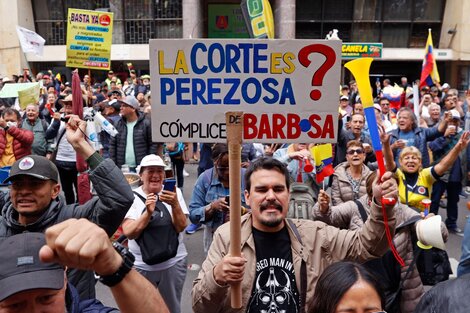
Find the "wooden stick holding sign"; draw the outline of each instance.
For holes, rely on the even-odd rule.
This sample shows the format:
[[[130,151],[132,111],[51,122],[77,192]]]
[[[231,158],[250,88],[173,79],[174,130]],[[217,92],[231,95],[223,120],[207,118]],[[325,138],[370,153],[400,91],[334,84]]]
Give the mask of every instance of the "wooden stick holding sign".
[[[227,142],[229,154],[229,171],[230,207],[230,254],[233,256],[241,256],[241,179],[240,175],[241,165],[241,156],[243,129],[242,116],[243,118],[243,112],[225,112],[227,131]],[[242,308],[242,297],[241,282],[231,285],[231,304],[232,308]]]

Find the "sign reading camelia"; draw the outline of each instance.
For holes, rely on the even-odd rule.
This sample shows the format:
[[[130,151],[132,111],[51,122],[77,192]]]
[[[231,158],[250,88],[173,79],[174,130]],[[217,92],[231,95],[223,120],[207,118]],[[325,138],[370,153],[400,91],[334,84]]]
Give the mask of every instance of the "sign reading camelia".
[[[352,59],[369,57],[374,58],[381,58],[382,54],[383,44],[381,43],[342,43],[342,59]]]

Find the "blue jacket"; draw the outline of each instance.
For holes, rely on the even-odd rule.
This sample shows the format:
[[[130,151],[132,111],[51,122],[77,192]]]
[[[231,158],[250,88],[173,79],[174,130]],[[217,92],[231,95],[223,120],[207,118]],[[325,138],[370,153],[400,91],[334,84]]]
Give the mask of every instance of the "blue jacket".
[[[195,224],[202,223],[215,230],[218,227],[224,223],[224,217],[222,212],[218,211],[214,212],[211,220],[205,220],[205,207],[215,200],[219,198],[223,195],[229,195],[229,189],[224,187],[218,178],[216,173],[214,173],[214,168],[210,168],[202,173],[198,178],[194,187],[189,207],[191,222]],[[240,174],[242,178],[241,181],[241,194],[242,206],[246,207],[244,195],[245,186],[244,179],[245,169],[242,168]]]
[[[454,163],[451,168],[442,175],[441,180],[448,182],[461,182],[463,186],[466,186],[467,178],[467,165],[470,161],[470,155],[469,151],[470,145],[465,150],[461,152],[458,158]],[[457,144],[460,137],[463,133],[461,130],[454,138],[449,138],[442,136],[429,143],[429,147],[433,154],[434,158],[434,164],[438,163],[445,155],[449,153],[452,148]]]
[[[417,127],[413,130],[415,137],[415,147],[418,148],[422,155],[422,164],[423,168],[430,167],[430,159],[427,147],[427,142],[435,139],[444,134],[439,132],[437,126],[432,128],[427,128]],[[401,132],[399,128],[390,131],[390,145],[397,141],[400,137]],[[399,164],[398,159],[401,149],[397,149],[393,151],[395,161],[398,167]]]

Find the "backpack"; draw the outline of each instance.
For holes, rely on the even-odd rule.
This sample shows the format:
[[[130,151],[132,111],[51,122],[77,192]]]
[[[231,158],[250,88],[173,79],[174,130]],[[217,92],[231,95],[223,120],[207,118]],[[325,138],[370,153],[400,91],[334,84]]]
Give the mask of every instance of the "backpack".
[[[289,204],[287,216],[289,218],[304,219],[313,220],[313,207],[315,204],[317,199],[314,191],[312,187],[307,184],[303,183],[293,182],[290,187],[290,191]]]

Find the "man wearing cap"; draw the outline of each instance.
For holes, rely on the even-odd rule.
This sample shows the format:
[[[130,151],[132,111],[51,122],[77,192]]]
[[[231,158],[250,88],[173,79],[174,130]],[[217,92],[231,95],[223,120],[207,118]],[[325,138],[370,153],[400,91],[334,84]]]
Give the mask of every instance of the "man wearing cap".
[[[108,93],[108,99],[111,100],[117,99],[115,100],[121,100],[122,98],[122,94],[120,90],[113,90],[109,92]]]
[[[140,162],[141,162],[144,156],[154,153],[162,154],[157,152],[158,144],[152,142],[151,128],[151,124],[150,120],[145,118],[145,115],[139,111],[139,104],[137,100],[134,96],[130,95],[119,101],[121,105],[120,109],[121,119],[114,125],[119,133],[115,137],[111,137],[110,148],[110,156],[119,168],[126,163],[133,171]],[[162,149],[160,144],[160,150]]]
[[[99,83],[95,83],[92,87],[93,97],[92,95],[93,103],[94,104],[99,103],[105,100],[106,100],[106,98],[101,92],[101,84]]]
[[[143,93],[143,95],[146,95],[150,90],[150,75],[149,75],[145,74],[147,75],[142,75],[140,78],[140,84],[136,85],[134,93],[134,94],[136,98],[139,93]]]
[[[126,248],[116,243],[112,245],[104,231],[94,224],[86,220],[70,219],[47,229],[46,234],[34,232],[28,232],[15,235],[0,241],[0,313],[21,313],[46,312],[50,313],[83,312],[110,313],[120,311],[106,306],[96,299],[80,300],[76,289],[67,279],[65,274],[67,267],[86,269],[91,269],[102,275],[100,280],[109,287],[121,312],[145,313],[150,312],[169,312],[158,291],[141,275],[136,270],[132,269],[133,257]]]
[[[464,149],[457,158],[450,169],[438,180],[433,185],[432,190],[430,211],[437,215],[439,211],[439,205],[441,197],[446,190],[447,194],[447,218],[445,222],[447,227],[450,232],[463,236],[463,231],[457,225],[459,196],[463,186],[466,186],[468,172],[467,165],[470,160],[470,153],[468,153],[468,149]],[[447,155],[458,142],[464,131],[460,126],[460,114],[456,109],[450,110],[451,119],[447,124],[444,135],[429,143],[429,148],[433,154],[434,164],[437,164],[443,157]]]
[[[343,118],[347,117],[345,116],[350,116],[352,111],[352,107],[350,106],[349,105],[349,98],[347,95],[343,95],[340,97],[339,110]]]
[[[21,117],[19,112],[12,108],[7,108],[2,113],[0,120],[0,167],[10,166],[17,160],[27,155],[31,154],[32,145],[34,139],[34,135],[32,131],[21,128]]]
[[[107,77],[105,81],[107,85],[109,90],[111,89],[111,83],[112,79],[115,75],[113,71],[111,70],[109,71],[108,72]],[[116,77],[116,83],[121,84],[121,80],[120,79]]]
[[[72,114],[66,126],[65,137],[76,153],[86,160],[90,168],[90,178],[97,195],[83,205],[73,204],[68,206],[59,194],[61,190],[59,183],[59,172],[56,166],[44,157],[33,155],[27,156],[15,162],[11,168],[10,175],[4,182],[11,182],[10,197],[2,207],[0,217],[0,237],[7,237],[24,232],[44,232],[46,228],[71,218],[85,218],[95,223],[106,231],[109,236],[113,234],[122,221],[134,198],[130,187],[120,171],[111,160],[102,158],[86,141],[84,135],[87,123]],[[95,294],[93,273],[74,270],[70,270],[69,279],[78,289],[82,299],[94,298]]]
[[[113,126],[116,125],[117,121],[122,118],[119,115],[121,103],[115,99],[112,100],[104,102],[103,116],[110,122],[111,122]],[[105,159],[110,157],[109,151],[111,136],[109,133],[104,130],[100,131],[100,142],[102,146],[102,155]]]
[[[189,212],[180,189],[175,187],[171,190],[164,190],[163,185],[165,177],[165,164],[161,158],[153,153],[144,157],[141,162],[139,168],[139,173],[143,185],[134,190],[135,196],[134,203],[126,215],[122,226],[124,234],[129,238],[129,248],[136,258],[135,265],[137,270],[156,286],[164,286],[159,290],[162,296],[171,313],[180,313],[181,309],[180,305],[182,292],[187,270],[187,253],[181,232],[186,228],[187,218]],[[134,239],[140,236],[150,222],[156,207],[160,210],[160,218],[165,214],[169,214],[173,223],[174,228],[179,235],[179,243],[176,256],[163,262],[152,265],[146,264],[142,259],[142,254],[139,245]]]

